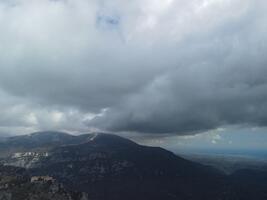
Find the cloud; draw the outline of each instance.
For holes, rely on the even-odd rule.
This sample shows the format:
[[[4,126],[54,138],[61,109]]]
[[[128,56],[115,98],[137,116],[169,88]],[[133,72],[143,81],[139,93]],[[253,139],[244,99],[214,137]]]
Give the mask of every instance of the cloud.
[[[153,1],[149,0],[129,2],[118,0],[112,1],[62,0],[56,1],[46,0],[41,2],[33,1],[12,0],[0,2],[0,71],[1,106],[5,109],[0,119],[0,127],[11,130],[37,129],[56,129],[74,131],[99,130],[116,131],[131,131],[145,133],[168,133],[182,135],[197,133],[227,125],[246,124],[253,126],[267,126],[267,96],[266,92],[267,86],[266,76],[267,72],[265,53],[267,49],[267,16],[266,11],[267,3],[259,0],[210,1],[206,0]]]

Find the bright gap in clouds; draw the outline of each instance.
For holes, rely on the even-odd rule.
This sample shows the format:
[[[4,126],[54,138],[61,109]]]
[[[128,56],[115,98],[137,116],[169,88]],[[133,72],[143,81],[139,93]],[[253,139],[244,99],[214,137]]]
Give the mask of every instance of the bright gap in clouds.
[[[196,135],[184,136],[167,135],[164,137],[149,136],[145,137],[134,137],[133,139],[140,143],[151,146],[159,146],[170,150],[178,154],[208,155],[226,155],[252,157],[257,158],[266,159],[267,153],[267,141],[266,128],[259,128],[237,127],[228,127],[226,128],[221,128]]]

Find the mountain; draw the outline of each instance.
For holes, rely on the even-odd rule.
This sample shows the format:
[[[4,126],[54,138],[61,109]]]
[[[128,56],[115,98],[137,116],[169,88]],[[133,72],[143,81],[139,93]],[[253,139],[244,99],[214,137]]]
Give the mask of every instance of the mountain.
[[[206,199],[210,196],[217,195],[209,191],[210,188],[219,187],[221,178],[224,176],[214,169],[197,164],[178,157],[172,153],[161,148],[141,146],[129,140],[114,135],[98,134],[85,143],[77,145],[65,146],[57,148],[51,151],[49,156],[40,161],[39,167],[32,169],[33,174],[40,174],[44,173],[55,177],[70,188],[86,192],[94,199],[126,199],[174,199],[178,196],[188,199],[197,199],[201,196]],[[188,182],[193,177],[194,181]],[[194,193],[190,193],[193,187]]]
[[[2,156],[1,163],[5,166],[23,167],[30,177],[38,177],[47,176],[51,177],[64,186],[67,191],[74,191],[80,193],[84,193],[92,200],[120,200],[124,199],[135,200],[170,200],[174,199],[191,200],[224,200],[246,199],[238,197],[250,191],[249,195],[259,192],[257,200],[266,199],[264,188],[267,182],[264,178],[257,184],[257,176],[251,185],[247,174],[239,171],[229,176],[224,174],[214,168],[199,164],[180,157],[164,149],[157,147],[149,147],[140,145],[130,140],[115,135],[100,133],[74,136],[58,132],[43,132],[41,133],[35,133],[28,136],[20,136],[9,138],[4,141],[0,142],[0,146],[3,150],[8,149],[7,153]],[[266,172],[256,172],[260,174]],[[252,174],[255,172],[248,172]]]

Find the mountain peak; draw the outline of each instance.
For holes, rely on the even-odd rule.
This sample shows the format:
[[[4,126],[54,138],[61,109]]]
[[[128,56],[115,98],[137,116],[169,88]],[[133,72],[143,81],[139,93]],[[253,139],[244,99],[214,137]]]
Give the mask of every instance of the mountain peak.
[[[31,135],[44,135],[59,134],[66,135],[67,133],[59,131],[38,131],[28,134]]]
[[[73,136],[69,134],[64,132],[56,131],[39,131],[41,132],[36,132],[29,134],[29,136],[34,137],[64,137]]]
[[[136,145],[138,144],[130,140],[119,136],[114,134],[104,133],[93,133],[89,140],[90,143],[93,143],[99,145],[119,146],[124,145],[122,146],[129,145]]]

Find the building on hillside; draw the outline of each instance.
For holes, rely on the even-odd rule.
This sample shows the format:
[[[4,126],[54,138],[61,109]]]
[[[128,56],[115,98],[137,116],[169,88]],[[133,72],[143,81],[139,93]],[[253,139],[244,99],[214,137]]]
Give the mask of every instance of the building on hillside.
[[[38,183],[42,182],[40,183],[49,182],[53,182],[56,180],[52,177],[48,176],[34,176],[32,177],[31,178],[31,183],[37,183],[40,182]]]

